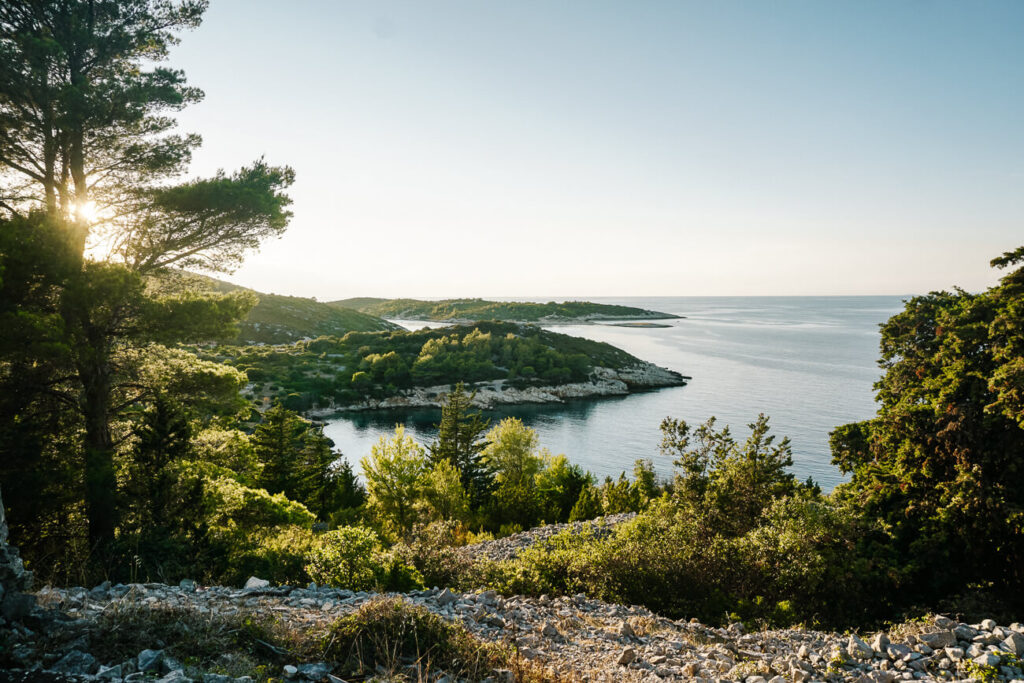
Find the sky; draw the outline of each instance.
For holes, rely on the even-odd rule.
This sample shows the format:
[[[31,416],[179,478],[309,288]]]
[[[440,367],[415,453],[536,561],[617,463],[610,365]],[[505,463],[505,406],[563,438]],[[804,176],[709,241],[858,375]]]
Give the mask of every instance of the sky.
[[[284,237],[267,242],[229,280],[262,291],[334,299],[356,296],[449,297],[917,294],[957,286],[980,291],[998,279],[987,261],[1024,243],[1024,1],[953,2],[905,0],[644,1],[562,0],[213,0],[202,27],[184,35],[170,58],[207,97],[179,115],[181,128],[204,136],[191,170],[198,176],[236,168],[259,157],[295,168],[293,219]]]

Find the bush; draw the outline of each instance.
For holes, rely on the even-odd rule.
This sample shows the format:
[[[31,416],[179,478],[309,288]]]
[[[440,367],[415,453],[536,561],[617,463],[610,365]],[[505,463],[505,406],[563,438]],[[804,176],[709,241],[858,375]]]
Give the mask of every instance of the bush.
[[[372,590],[407,591],[422,587],[423,581],[416,569],[393,552],[386,552],[378,535],[369,528],[349,526],[324,533],[308,555],[306,570],[316,583],[352,590]]]
[[[513,561],[478,565],[470,573],[474,580],[507,593],[583,593],[612,602],[643,605],[666,616],[695,618],[714,623],[731,613],[747,621],[786,625],[799,621],[836,625],[861,624],[891,614],[892,606],[882,598],[892,594],[892,563],[869,543],[878,531],[852,508],[823,496],[815,486],[797,483],[785,470],[790,461],[787,441],[776,443],[767,433],[767,421],[761,417],[753,426],[751,437],[742,445],[732,440],[727,429],[715,432],[712,421],[696,430],[695,448],[690,448],[690,430],[684,423],[665,421],[666,446],[685,473],[674,482],[674,496],[665,495],[649,504],[647,509],[603,538],[566,532],[525,550]],[[640,486],[624,482],[606,485],[606,491],[639,492]]]
[[[356,590],[368,590],[374,587],[383,568],[378,558],[383,550],[383,546],[378,536],[371,530],[360,527],[342,527],[323,534],[310,554],[306,569],[313,580],[320,584]]]
[[[249,576],[257,576],[268,580],[275,584],[303,585],[311,579],[305,567],[310,554],[316,546],[317,539],[313,532],[303,527],[290,526],[262,531],[254,531],[232,538],[227,546],[223,563],[212,565],[213,581],[236,585],[241,585]]]
[[[479,641],[460,625],[452,624],[422,607],[413,605],[400,598],[380,598],[366,603],[356,612],[341,619],[331,629],[324,657],[341,662],[345,675],[374,675],[381,668],[390,674],[399,673],[410,660],[417,668],[416,680],[428,680],[433,672],[441,671],[459,678],[477,681],[488,677],[508,660],[508,653],[500,646]]]
[[[394,549],[394,554],[406,564],[414,567],[422,577],[423,583],[429,586],[459,586],[472,565],[472,560],[464,553],[459,551],[458,547],[465,544],[469,532],[460,524],[453,521],[441,521],[416,530],[408,542],[397,545]]]
[[[838,625],[863,624],[887,614],[889,606],[877,596],[887,593],[885,563],[857,553],[857,542],[866,535],[855,514],[824,499],[781,498],[773,503],[764,525],[735,538],[709,532],[700,518],[664,498],[629,522],[619,525],[609,537],[595,538],[592,534],[564,532],[523,551],[515,560],[478,565],[466,574],[470,581],[512,594],[585,594],[612,602],[642,605],[672,618],[698,618],[707,623],[719,623],[729,613],[748,622],[785,626],[798,622]]]

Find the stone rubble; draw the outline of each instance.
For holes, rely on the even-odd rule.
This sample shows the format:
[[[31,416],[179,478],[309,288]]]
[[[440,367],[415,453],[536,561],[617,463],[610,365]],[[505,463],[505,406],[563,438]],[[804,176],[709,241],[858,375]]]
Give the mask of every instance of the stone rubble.
[[[586,532],[592,533],[594,537],[599,538],[609,535],[615,526],[635,518],[635,512],[610,515],[583,522],[573,522],[547,525],[538,527],[497,539],[461,547],[459,551],[472,560],[487,559],[497,561],[514,559],[523,550],[533,545],[547,540],[556,534],[568,531],[574,534],[580,534]]]
[[[29,614],[35,603],[35,598],[27,593],[31,588],[33,579],[31,571],[25,570],[17,548],[8,544],[9,533],[4,505],[0,495],[0,617],[7,621],[19,621]]]
[[[888,632],[860,635],[789,629],[748,633],[739,622],[721,629],[691,621],[666,619],[640,607],[611,604],[579,595],[568,597],[501,596],[492,591],[466,593],[435,589],[400,594],[401,598],[464,626],[481,640],[504,643],[516,649],[518,656],[570,680],[597,681],[675,681],[769,683],[816,681],[853,681],[864,683],[928,680],[1023,680],[1024,674],[1016,654],[1024,644],[1024,624],[1003,626],[989,620],[975,624],[959,623],[942,616],[898,626]],[[271,613],[299,629],[328,624],[374,598],[376,594],[328,588],[269,586],[258,580],[250,588],[170,586],[160,584],[104,585],[98,590],[44,588],[37,595],[48,610],[59,609],[66,629],[80,628],[102,611],[126,602],[226,614],[254,612]],[[14,656],[25,670],[76,675],[78,680],[228,683],[242,683],[247,680],[194,671],[169,657],[156,645],[125,662],[98,662],[82,639],[71,640],[61,652],[40,652],[35,649],[36,634],[23,625],[5,624],[0,629],[14,635]],[[290,662],[272,674],[299,683],[312,680],[340,681],[331,662]],[[494,681],[510,680],[511,672],[498,672]],[[437,673],[432,681],[455,680]]]

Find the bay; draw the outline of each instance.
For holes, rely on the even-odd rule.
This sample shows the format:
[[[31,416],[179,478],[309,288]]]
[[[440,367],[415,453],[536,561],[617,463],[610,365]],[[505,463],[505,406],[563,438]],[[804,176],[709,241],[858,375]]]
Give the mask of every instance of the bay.
[[[773,434],[790,437],[794,456],[793,472],[801,478],[811,477],[829,491],[843,479],[830,460],[828,433],[838,425],[871,417],[875,411],[872,386],[881,373],[877,365],[880,324],[902,308],[902,296],[862,297],[663,297],[589,298],[585,300],[634,306],[685,316],[660,328],[619,327],[599,324],[547,326],[557,332],[608,342],[638,357],[693,377],[686,386],[605,399],[579,401],[561,405],[515,406],[484,414],[495,421],[513,415],[538,431],[541,444],[602,477],[631,471],[635,459],[650,458],[658,472],[667,476],[673,471],[670,460],[658,454],[659,424],[668,415],[697,424],[715,415],[719,426],[729,425],[738,439],[746,437],[748,424],[761,412],[769,416]],[[382,435],[389,435],[397,423],[405,424],[408,433],[425,446],[436,436],[437,409],[342,414],[327,420],[325,432],[358,470],[358,461]],[[425,322],[395,321],[410,328],[424,327]]]

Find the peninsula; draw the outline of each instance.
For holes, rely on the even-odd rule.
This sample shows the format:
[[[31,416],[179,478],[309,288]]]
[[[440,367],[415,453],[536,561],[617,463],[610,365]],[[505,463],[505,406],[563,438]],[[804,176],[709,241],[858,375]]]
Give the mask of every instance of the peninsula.
[[[640,359],[612,345],[549,331],[530,324],[491,321],[416,331],[356,332],[279,345],[221,345],[196,348],[200,357],[228,364],[246,372],[250,382],[241,393],[259,410],[280,401],[288,408],[316,416],[346,410],[439,406],[452,385],[460,381],[477,390],[476,404],[481,407],[521,403],[559,403],[569,399],[621,395],[654,388],[685,385],[687,377]]]
[[[577,301],[537,303],[516,301],[492,301],[476,298],[429,301],[413,299],[389,299],[365,297],[339,300],[327,304],[338,308],[351,309],[382,318],[457,323],[485,320],[544,323],[573,323],[607,321],[654,320],[678,319],[683,316],[628,306]]]

